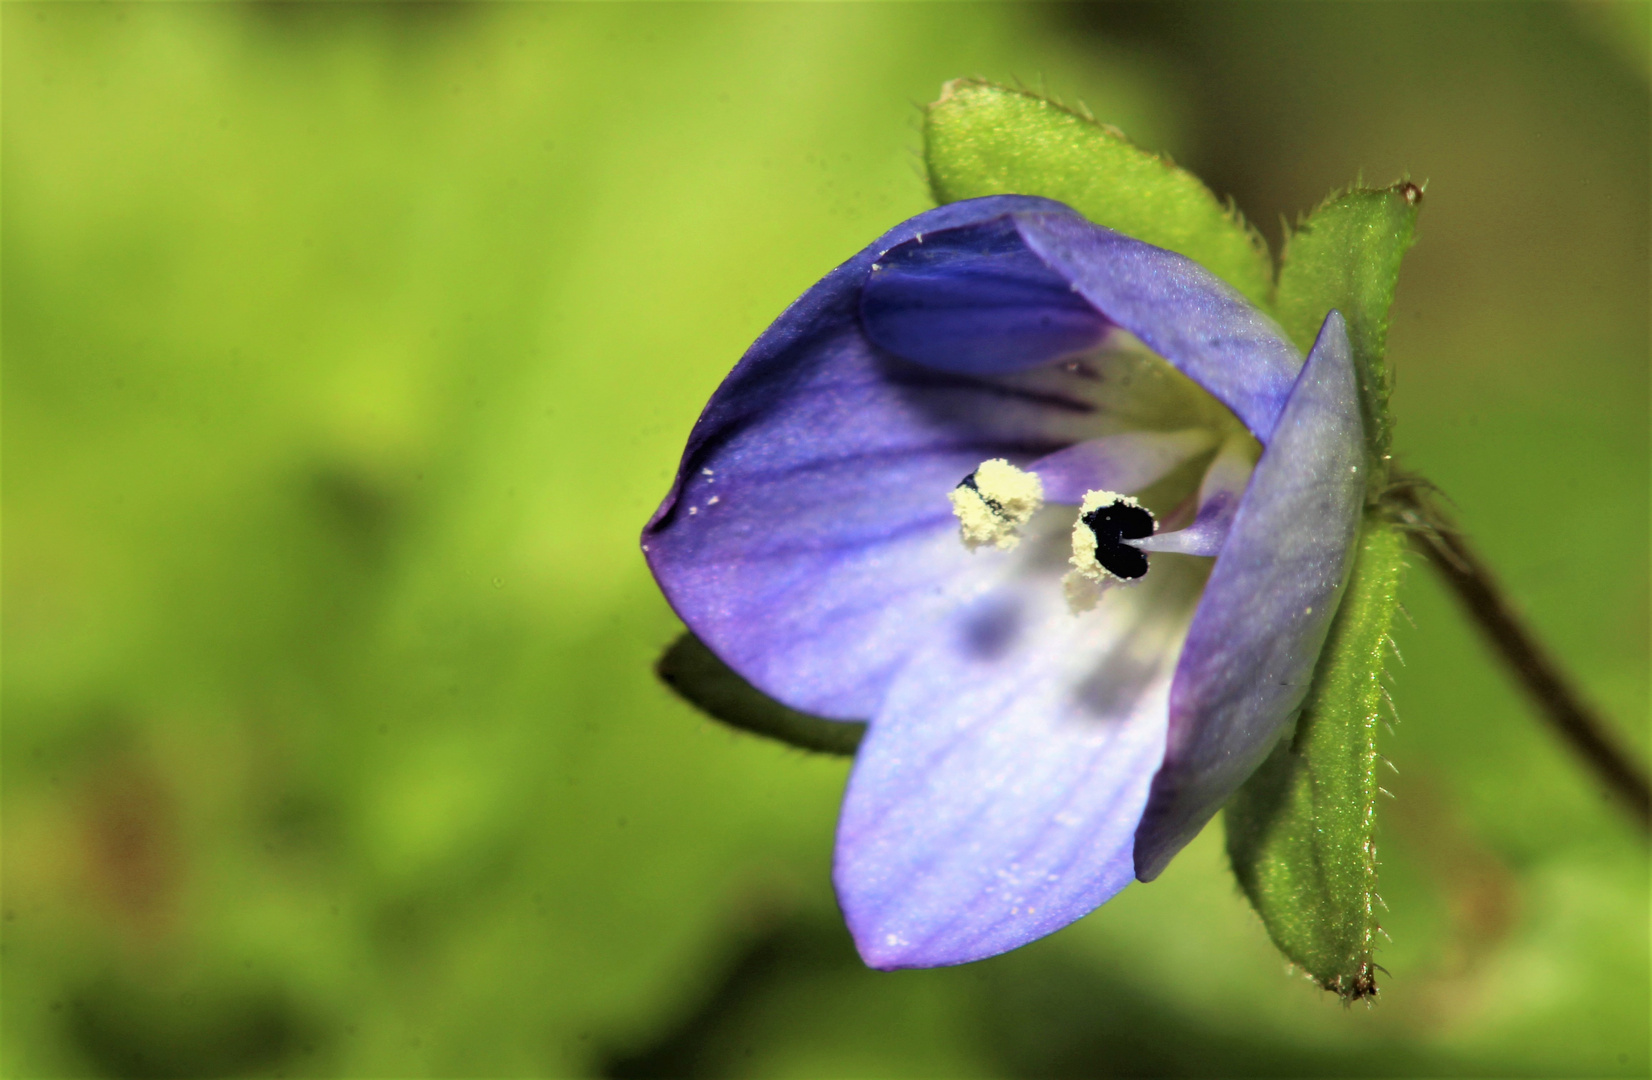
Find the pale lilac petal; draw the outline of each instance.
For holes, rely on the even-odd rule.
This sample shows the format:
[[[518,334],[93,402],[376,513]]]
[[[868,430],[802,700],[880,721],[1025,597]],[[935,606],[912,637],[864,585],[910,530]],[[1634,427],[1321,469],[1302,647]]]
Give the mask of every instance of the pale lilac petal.
[[[1124,541],[1144,551],[1184,554],[1207,557],[1218,556],[1226,540],[1254,465],[1248,440],[1241,436],[1229,439],[1212,463],[1201,483],[1195,520],[1185,528],[1158,533],[1146,539]]]
[[[1078,505],[1089,490],[1107,490],[1130,494],[1148,487],[1196,455],[1214,447],[1217,437],[1204,427],[1171,432],[1136,431],[1090,439],[1044,457],[1027,466],[1041,477],[1047,502]]]
[[[1151,799],[1137,835],[1135,857],[1138,878],[1151,881],[1264,759],[1299,711],[1348,575],[1364,497],[1363,432],[1356,379],[1344,320],[1331,312],[1254,473],[1200,603],[1180,659],[1170,697],[1170,727],[1164,764],[1154,780]]]
[[[1189,259],[1090,223],[1070,210],[1015,213],[1016,225],[1031,249],[1073,283],[1073,288],[1111,321],[1131,332],[1226,405],[1262,442],[1268,440],[1301,365],[1301,356],[1276,323],[1214,275]]]
[[[1093,910],[1132,879],[1135,828],[1162,752],[1171,666],[1208,564],[1169,556],[1141,586],[1109,592],[1097,609],[1075,617],[1061,596],[1071,514],[1046,509],[1043,546],[1026,552],[1037,568],[958,611],[897,679],[858,753],[840,821],[834,877],[841,906],[865,962],[882,969],[962,963],[1000,953],[1052,932]]]

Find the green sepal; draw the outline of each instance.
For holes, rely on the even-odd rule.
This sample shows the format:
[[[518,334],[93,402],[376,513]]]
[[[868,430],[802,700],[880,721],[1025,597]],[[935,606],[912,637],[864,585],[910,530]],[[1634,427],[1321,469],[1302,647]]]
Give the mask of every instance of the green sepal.
[[[1305,351],[1311,347],[1329,310],[1339,310],[1346,321],[1360,383],[1368,451],[1368,493],[1374,498],[1384,486],[1388,472],[1391,426],[1388,403],[1393,378],[1384,353],[1388,320],[1404,252],[1413,244],[1423,190],[1407,180],[1385,189],[1354,189],[1332,196],[1304,220],[1286,238],[1275,301],[1278,320],[1295,343]]]
[[[829,720],[791,709],[761,693],[732,670],[691,632],[685,632],[662,653],[655,666],[658,677],[690,704],[729,726],[815,752],[852,756],[864,735],[866,723]]]
[[[1035,195],[1062,201],[1094,222],[1143,241],[1178,252],[1202,264],[1259,306],[1268,305],[1272,289],[1272,263],[1265,243],[1231,205],[1224,205],[1198,178],[1167,159],[1138,148],[1116,130],[1034,93],[961,78],[945,85],[940,99],[927,107],[924,120],[925,157],[932,193],[938,204],[997,194]]]
[[[1281,743],[1224,811],[1229,856],[1239,882],[1279,949],[1322,987],[1352,1000],[1376,994],[1372,944],[1379,928],[1374,829],[1378,788],[1376,736],[1384,694],[1381,679],[1403,560],[1403,538],[1377,510],[1370,510],[1363,523],[1355,565],[1292,738]],[[1404,181],[1386,190],[1354,189],[1332,196],[1287,236],[1274,304],[1280,323],[1299,348],[1310,349],[1329,310],[1339,310],[1347,322],[1359,382],[1367,442],[1367,493],[1373,503],[1387,486],[1391,432],[1388,403],[1392,380],[1384,353],[1388,320],[1403,255],[1413,242],[1422,189]]]
[[[1373,940],[1378,931],[1375,808],[1379,785],[1376,737],[1384,702],[1383,667],[1403,564],[1404,541],[1397,529],[1375,510],[1366,514],[1352,574],[1293,736],[1284,740],[1224,810],[1228,854],[1239,882],[1279,949],[1323,988],[1353,999],[1375,995]]]

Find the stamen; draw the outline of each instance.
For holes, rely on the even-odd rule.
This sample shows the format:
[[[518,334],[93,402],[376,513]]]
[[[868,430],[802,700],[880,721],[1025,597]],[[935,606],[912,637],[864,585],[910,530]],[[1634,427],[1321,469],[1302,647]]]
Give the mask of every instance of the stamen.
[[[983,462],[948,495],[960,524],[961,539],[970,550],[989,544],[1003,550],[1013,549],[1020,541],[1018,530],[1043,506],[1043,485],[1037,474],[1019,469],[1004,459],[992,459]]]
[[[1123,541],[1142,539],[1152,535],[1157,527],[1153,515],[1133,497],[1107,491],[1091,491],[1086,493],[1072,532],[1073,553],[1070,562],[1073,567],[1064,582],[1069,603],[1075,612],[1093,608],[1104,589],[1112,585],[1140,579],[1148,572],[1147,554]]]

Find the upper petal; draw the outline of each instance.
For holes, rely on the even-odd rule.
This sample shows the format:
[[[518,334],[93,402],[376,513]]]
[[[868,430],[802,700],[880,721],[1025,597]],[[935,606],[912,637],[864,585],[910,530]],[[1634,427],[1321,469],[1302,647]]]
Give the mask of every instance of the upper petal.
[[[879,969],[957,964],[997,954],[1052,932],[1093,910],[1132,880],[1134,835],[1163,747],[1168,692],[1174,660],[1208,563],[1172,556],[1140,587],[1110,591],[1096,610],[1074,617],[1061,593],[1071,511],[1045,510],[1043,537],[1023,544],[1025,575],[958,609],[897,679],[857,755],[840,822],[834,878],[841,906],[865,962]]]
[[[991,377],[939,372],[891,355],[867,341],[858,317],[858,292],[876,256],[922,231],[997,217],[1012,209],[1058,205],[1043,200],[1003,197],[947,206],[904,223],[812,288],[765,332],[713,396],[693,430],[672,489],[644,531],[642,546],[663,591],[684,622],[729,665],[768,694],[796,708],[834,718],[866,718],[878,710],[888,681],[951,606],[991,586],[1005,559],[1001,553],[965,551],[946,494],[983,460],[999,456],[1021,465],[1083,437],[1095,411],[1080,373],[1058,367]]]
[[[1364,493],[1363,432],[1356,378],[1344,320],[1334,311],[1328,317],[1250,480],[1189,630],[1170,694],[1170,727],[1163,766],[1154,780],[1151,798],[1135,840],[1136,876],[1152,880],[1260,764],[1299,711],[1350,570]]]
[[[1106,318],[1134,334],[1223,403],[1262,441],[1267,442],[1301,367],[1301,355],[1273,320],[1204,268],[1182,256],[1091,223],[1065,206],[1057,210],[1017,211],[1015,225],[1031,250],[1062,276]]]

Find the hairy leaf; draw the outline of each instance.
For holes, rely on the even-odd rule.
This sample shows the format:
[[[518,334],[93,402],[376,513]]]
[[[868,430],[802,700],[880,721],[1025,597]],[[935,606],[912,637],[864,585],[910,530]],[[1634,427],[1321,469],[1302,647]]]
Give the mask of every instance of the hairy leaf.
[[[1280,322],[1292,339],[1305,350],[1310,348],[1328,311],[1338,309],[1346,319],[1360,384],[1368,447],[1368,494],[1375,499],[1386,479],[1391,432],[1388,403],[1392,380],[1384,352],[1389,315],[1403,254],[1412,245],[1423,192],[1416,184],[1402,182],[1384,190],[1354,189],[1331,197],[1301,223],[1286,240],[1275,301]]]
[[[1228,852],[1237,878],[1277,946],[1323,988],[1353,999],[1376,994],[1372,949],[1377,926],[1375,803],[1378,792],[1376,735],[1384,702],[1383,661],[1403,563],[1404,542],[1398,531],[1376,510],[1365,517],[1357,560],[1293,738],[1284,741],[1225,808]]]
[[[657,676],[684,699],[712,717],[738,729],[771,738],[805,750],[840,755],[853,755],[865,733],[865,723],[827,720],[786,707],[758,691],[725,664],[691,632],[684,632],[656,661]]]
[[[1037,195],[1065,202],[1093,222],[1193,258],[1259,305],[1268,305],[1273,271],[1265,244],[1231,206],[1224,206],[1198,178],[1166,159],[1137,147],[1115,129],[1033,93],[963,78],[946,84],[940,99],[927,107],[924,126],[926,163],[933,195],[939,203],[997,194]]]

